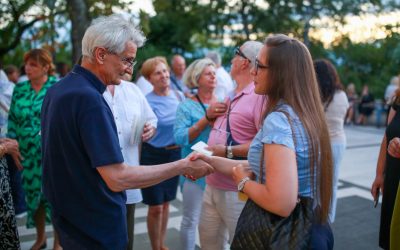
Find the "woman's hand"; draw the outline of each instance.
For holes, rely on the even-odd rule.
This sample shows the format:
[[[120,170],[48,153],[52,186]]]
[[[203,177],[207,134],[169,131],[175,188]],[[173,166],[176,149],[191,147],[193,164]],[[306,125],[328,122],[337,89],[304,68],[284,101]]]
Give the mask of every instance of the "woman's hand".
[[[242,164],[238,164],[237,166],[233,167],[232,174],[232,176],[236,184],[238,184],[242,179],[246,177],[250,177],[250,179],[254,179],[254,174],[251,169],[248,165],[246,166]]]
[[[11,155],[13,159],[18,170],[22,170],[23,168],[23,166],[21,164],[21,160],[23,160],[19,150],[19,145],[17,141],[13,139],[7,139],[7,138],[2,140],[2,144],[5,148],[5,153]]]
[[[214,119],[220,116],[225,114],[227,110],[227,104],[225,103],[220,102],[216,102],[211,104],[210,105],[207,110],[207,117],[210,119]]]
[[[145,123],[144,130],[143,128],[142,140],[143,142],[147,142],[149,140],[154,136],[156,132],[156,128],[154,127],[149,123]]]
[[[389,142],[387,150],[389,154],[390,155],[395,158],[400,158],[400,139],[399,137],[395,137]]]
[[[384,177],[382,175],[376,176],[371,188],[371,193],[375,201],[377,199],[378,195],[379,192],[383,193],[384,184],[383,186],[384,181]]]

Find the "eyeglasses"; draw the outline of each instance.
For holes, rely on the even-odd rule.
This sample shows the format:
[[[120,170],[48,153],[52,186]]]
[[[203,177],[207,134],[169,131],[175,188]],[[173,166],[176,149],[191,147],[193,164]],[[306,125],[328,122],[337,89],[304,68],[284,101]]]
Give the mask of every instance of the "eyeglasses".
[[[270,66],[261,64],[259,60],[258,59],[257,57],[255,60],[255,65],[256,75],[258,72],[259,67],[261,69],[268,69],[269,67]]]
[[[250,62],[252,61],[245,55],[244,54],[240,49],[238,46],[235,50],[235,55],[237,55],[249,61]]]
[[[113,52],[111,52],[107,50],[109,54],[111,54],[117,56],[124,65],[129,68],[133,68],[136,65],[137,61],[135,61],[135,58],[122,57],[117,54]]]

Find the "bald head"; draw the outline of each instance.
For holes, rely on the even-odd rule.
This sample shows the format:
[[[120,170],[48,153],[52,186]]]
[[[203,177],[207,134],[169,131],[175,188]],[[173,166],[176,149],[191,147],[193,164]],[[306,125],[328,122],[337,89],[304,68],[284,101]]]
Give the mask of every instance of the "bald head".
[[[182,56],[178,55],[174,55],[172,58],[171,63],[171,67],[174,74],[177,78],[181,78],[183,75],[186,68],[186,64],[185,60]]]

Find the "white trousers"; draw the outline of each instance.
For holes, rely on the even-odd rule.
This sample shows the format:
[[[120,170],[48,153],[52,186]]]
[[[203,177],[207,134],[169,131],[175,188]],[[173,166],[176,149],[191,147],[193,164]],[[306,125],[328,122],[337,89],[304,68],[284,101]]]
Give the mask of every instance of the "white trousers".
[[[180,233],[181,250],[191,250],[195,249],[196,237],[196,233],[197,227],[199,223],[202,203],[203,197],[203,192],[202,188],[198,185],[190,181],[185,181],[183,185],[182,191],[183,203],[183,216],[181,224]]]
[[[237,221],[246,202],[238,199],[238,192],[226,191],[215,188],[207,185],[204,193],[200,224],[199,227],[201,250],[219,250],[228,248],[227,242],[231,243],[235,232]]]

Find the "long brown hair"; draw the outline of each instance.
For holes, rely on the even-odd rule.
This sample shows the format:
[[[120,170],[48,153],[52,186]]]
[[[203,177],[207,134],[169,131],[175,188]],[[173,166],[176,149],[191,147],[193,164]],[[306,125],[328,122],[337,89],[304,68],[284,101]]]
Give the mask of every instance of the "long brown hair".
[[[267,79],[269,87],[267,93],[269,98],[269,102],[266,113],[267,114],[273,111],[279,100],[282,100],[293,108],[300,119],[305,129],[308,138],[306,138],[310,146],[309,156],[310,160],[311,186],[314,193],[314,197],[320,206],[319,215],[319,220],[323,222],[327,221],[332,193],[332,172],[333,166],[330,140],[324,112],[311,56],[306,46],[296,39],[280,34],[267,37],[264,43],[267,47],[267,65],[269,66]],[[314,183],[314,175],[316,175],[316,183]]]

